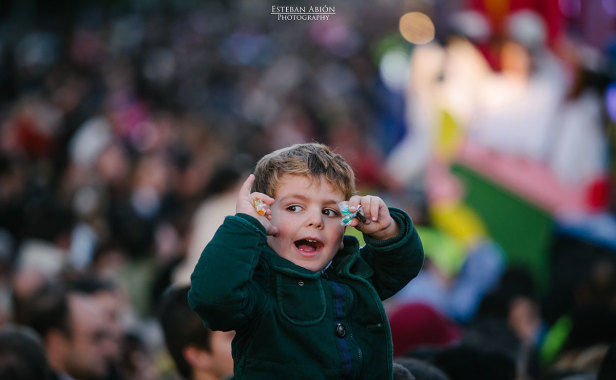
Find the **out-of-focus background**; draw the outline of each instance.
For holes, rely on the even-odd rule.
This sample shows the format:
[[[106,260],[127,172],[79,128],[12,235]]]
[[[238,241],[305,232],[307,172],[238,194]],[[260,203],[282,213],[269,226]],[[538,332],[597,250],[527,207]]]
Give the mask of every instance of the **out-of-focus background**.
[[[94,278],[114,284],[113,316],[118,328],[116,375],[126,379],[174,378],[175,374],[155,317],[161,296],[170,285],[186,285],[198,255],[226,214],[233,213],[235,192],[258,158],[274,149],[298,142],[323,141],[344,156],[356,170],[359,192],[376,194],[412,215],[424,242],[428,260],[420,276],[387,303],[397,356],[409,356],[415,348],[456,345],[468,335],[478,340],[499,335],[475,322],[496,319],[517,343],[514,359],[519,378],[536,378],[552,372],[596,374],[608,344],[616,340],[616,193],[615,189],[616,51],[616,0],[422,0],[358,2],[332,0],[327,2],[150,0],[45,1],[25,0],[0,3],[0,325],[28,323],[29,299],[42,288]],[[443,325],[426,327],[424,306],[456,328],[443,339]],[[321,7],[315,20],[275,13],[297,13],[283,6]]]

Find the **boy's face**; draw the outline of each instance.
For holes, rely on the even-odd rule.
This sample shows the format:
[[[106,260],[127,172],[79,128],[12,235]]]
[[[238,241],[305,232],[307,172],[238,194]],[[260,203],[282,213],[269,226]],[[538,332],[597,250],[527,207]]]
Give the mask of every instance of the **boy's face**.
[[[271,206],[271,223],[278,228],[279,232],[276,236],[268,236],[268,245],[280,256],[310,271],[316,272],[324,268],[333,258],[342,245],[345,228],[340,222],[341,218],[337,203],[344,200],[344,194],[335,188],[323,177],[318,181],[299,175],[284,174],[281,178],[275,194],[275,202]]]

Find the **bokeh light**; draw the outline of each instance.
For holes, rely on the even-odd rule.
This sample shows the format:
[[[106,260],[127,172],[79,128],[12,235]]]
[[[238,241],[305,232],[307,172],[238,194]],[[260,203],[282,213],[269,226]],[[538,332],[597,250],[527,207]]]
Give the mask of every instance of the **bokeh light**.
[[[408,41],[414,44],[425,44],[431,42],[435,36],[435,27],[430,17],[423,13],[419,12],[410,12],[405,14],[400,18],[399,25],[399,29],[402,36]]]
[[[409,55],[405,52],[397,49],[389,51],[383,55],[379,67],[380,76],[387,88],[394,92],[403,93],[408,79],[409,69]]]

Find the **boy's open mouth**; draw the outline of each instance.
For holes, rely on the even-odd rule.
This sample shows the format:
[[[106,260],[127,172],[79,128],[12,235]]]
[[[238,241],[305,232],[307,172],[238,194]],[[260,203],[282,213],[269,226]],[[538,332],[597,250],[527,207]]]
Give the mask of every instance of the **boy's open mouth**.
[[[306,239],[301,239],[297,241],[295,241],[295,245],[300,251],[308,253],[316,252],[318,250],[323,247],[323,243],[320,241],[313,239],[308,238]]]

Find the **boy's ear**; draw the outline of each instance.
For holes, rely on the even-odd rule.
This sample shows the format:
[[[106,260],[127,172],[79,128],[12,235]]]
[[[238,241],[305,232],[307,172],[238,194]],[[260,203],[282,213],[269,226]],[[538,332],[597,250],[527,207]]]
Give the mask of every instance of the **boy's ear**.
[[[190,366],[196,369],[208,371],[212,366],[212,355],[207,351],[201,348],[199,348],[193,345],[187,345],[182,351],[184,358],[188,362]]]

